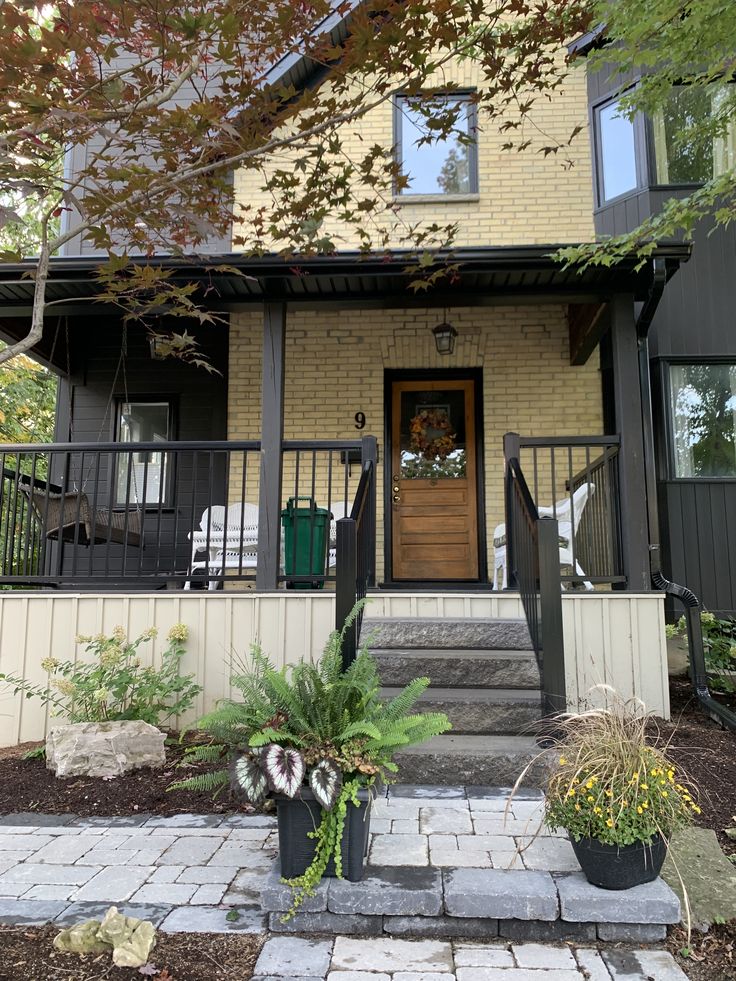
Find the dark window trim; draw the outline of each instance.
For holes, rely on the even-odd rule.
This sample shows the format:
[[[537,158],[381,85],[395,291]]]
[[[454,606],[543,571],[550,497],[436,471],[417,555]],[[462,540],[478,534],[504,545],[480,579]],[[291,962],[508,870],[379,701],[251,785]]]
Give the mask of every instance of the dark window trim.
[[[650,185],[651,178],[647,148],[648,137],[646,130],[647,122],[641,113],[637,114],[633,122],[636,184],[633,188],[607,199],[604,190],[604,183],[600,112],[608,106],[619,101],[626,92],[636,87],[635,83],[625,89],[610,93],[592,102],[590,108],[590,123],[593,136],[593,167],[596,210],[606,207],[635,195]]]
[[[674,428],[671,407],[671,376],[670,367],[677,365],[736,365],[736,354],[731,355],[699,355],[695,357],[687,355],[672,355],[660,356],[652,360],[657,376],[663,414],[665,445],[665,451],[662,455],[665,463],[665,473],[662,479],[664,483],[736,483],[736,476],[713,477],[677,477],[676,472],[674,445]]]
[[[110,438],[112,442],[119,443],[121,447],[134,446],[134,443],[123,442],[119,437],[121,406],[126,403],[130,404],[145,403],[166,404],[168,408],[168,427],[167,441],[177,440],[178,420],[178,401],[175,396],[168,395],[140,393],[129,393],[127,394],[117,394],[114,398],[115,411],[111,420],[111,433]],[[161,509],[167,511],[171,509],[174,496],[176,454],[167,468],[164,493],[160,505],[158,501],[137,505],[131,502],[130,507],[148,511]],[[115,509],[124,509],[125,505],[117,500],[117,474],[113,478],[115,482]]]
[[[384,585],[406,587],[405,581],[393,579],[392,527],[393,511],[391,506],[392,424],[392,385],[393,381],[432,379],[470,380],[474,382],[475,403],[474,407],[478,545],[478,579],[464,581],[452,580],[456,588],[463,586],[470,588],[488,585],[487,528],[485,481],[483,369],[479,367],[469,368],[425,369],[384,369],[384,523]],[[443,581],[424,580],[424,587],[440,585]]]
[[[468,128],[476,135],[469,153],[469,190],[460,196],[479,195],[478,131],[477,104],[473,101],[474,89],[460,89],[430,94],[437,99],[452,99],[456,101],[468,103]],[[392,104],[393,132],[393,147],[395,160],[402,168],[403,162],[402,122],[404,118],[400,107],[401,101],[418,97],[402,91],[394,93]],[[392,192],[397,200],[414,197],[430,197],[440,200],[458,198],[457,194],[449,194],[429,192],[414,192],[410,189],[399,191],[394,181]]]

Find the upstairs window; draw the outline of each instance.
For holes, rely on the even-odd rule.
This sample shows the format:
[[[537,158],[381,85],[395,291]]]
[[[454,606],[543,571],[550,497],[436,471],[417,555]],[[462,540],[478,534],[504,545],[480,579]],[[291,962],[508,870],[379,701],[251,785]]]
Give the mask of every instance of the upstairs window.
[[[117,457],[116,504],[120,506],[141,505],[166,505],[168,492],[168,459],[165,453],[148,449],[119,453]],[[171,439],[171,404],[167,401],[149,401],[127,402],[119,402],[116,430],[116,440],[122,444],[159,443]]]
[[[669,365],[670,413],[674,463],[674,476],[678,478],[736,478],[736,363],[693,363]]]
[[[596,126],[598,149],[599,191],[600,201],[605,202],[635,189],[639,184],[637,171],[635,126],[633,121],[620,114],[618,101],[608,103],[596,111]]]
[[[432,96],[422,100],[423,110],[419,110],[417,97],[398,96],[395,102],[395,122],[394,143],[402,174],[409,179],[408,187],[396,188],[399,196],[432,195],[445,196],[475,194],[478,190],[477,144],[476,140],[477,118],[476,109],[468,94],[454,94]],[[453,107],[459,112],[451,134],[427,141],[427,137],[433,135],[431,112],[434,107],[438,116]]]
[[[719,106],[727,97],[729,90],[721,84],[707,87],[675,86],[665,106],[652,117],[653,141],[654,145],[657,183],[664,185],[703,183],[733,168],[736,164],[736,126],[732,120],[721,134],[697,141],[697,145],[682,138],[687,135],[687,129],[701,122],[718,111]]]

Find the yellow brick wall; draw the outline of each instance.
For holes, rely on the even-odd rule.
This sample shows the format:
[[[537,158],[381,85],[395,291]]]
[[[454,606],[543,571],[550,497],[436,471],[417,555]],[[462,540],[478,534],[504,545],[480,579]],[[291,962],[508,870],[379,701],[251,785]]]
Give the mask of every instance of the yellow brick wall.
[[[479,196],[462,202],[443,201],[441,195],[416,203],[407,203],[401,195],[397,214],[380,214],[374,226],[372,217],[365,220],[366,229],[390,227],[393,247],[401,246],[406,224],[458,222],[457,245],[508,245],[580,242],[594,240],[590,145],[587,133],[587,99],[584,66],[573,71],[562,88],[534,106],[523,129],[512,134],[514,140],[531,139],[531,147],[520,153],[501,149],[510,136],[498,132],[498,123],[487,120],[481,108],[478,119]],[[387,101],[341,131],[345,156],[359,160],[373,144],[390,147],[394,140],[391,101]],[[256,205],[267,200],[261,190],[263,179],[257,172],[241,170],[235,178],[237,200]],[[466,61],[447,65],[435,81],[441,87],[444,78],[466,88],[478,88],[478,66]],[[338,251],[357,247],[359,241],[353,230],[329,221],[323,229],[334,237]],[[583,130],[565,151],[545,157],[540,148],[558,142],[565,143],[576,125]],[[295,152],[282,150],[278,159],[282,167],[297,156]]]
[[[379,439],[378,549],[379,578],[382,574],[384,391],[384,368],[482,368],[487,523],[489,542],[489,569],[492,565],[492,530],[503,518],[503,434],[511,430],[526,435],[589,435],[602,433],[601,387],[597,354],[582,368],[569,365],[568,331],[564,306],[521,305],[480,308],[452,308],[447,315],[460,334],[452,357],[437,355],[431,330],[439,321],[438,310],[348,310],[289,312],[287,323],[285,403],[285,439],[355,439],[354,415],[359,411],[366,413],[366,433]],[[233,315],[230,332],[228,438],[235,439],[258,438],[260,431],[260,374],[262,313]],[[286,467],[284,498],[292,491],[293,468]],[[540,488],[540,496],[554,493]]]

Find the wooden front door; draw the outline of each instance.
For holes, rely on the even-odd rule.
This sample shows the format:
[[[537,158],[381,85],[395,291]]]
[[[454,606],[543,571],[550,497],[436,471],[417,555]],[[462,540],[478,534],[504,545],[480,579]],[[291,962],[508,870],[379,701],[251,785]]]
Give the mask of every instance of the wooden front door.
[[[479,578],[478,550],[477,473],[475,425],[475,382],[471,379],[430,379],[392,381],[391,469],[390,500],[392,512],[392,571],[394,580],[473,580]]]

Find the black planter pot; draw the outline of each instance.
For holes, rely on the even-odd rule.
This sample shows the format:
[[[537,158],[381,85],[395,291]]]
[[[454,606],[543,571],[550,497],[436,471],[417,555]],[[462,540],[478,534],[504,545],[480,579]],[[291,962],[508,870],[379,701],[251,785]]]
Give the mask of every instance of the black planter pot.
[[[585,838],[577,842],[571,839],[576,856],[587,879],[590,883],[603,889],[620,890],[653,881],[660,873],[667,851],[667,844],[661,836],[657,835],[649,846],[639,842],[625,846],[606,845],[596,839]]]
[[[299,796],[291,799],[282,795],[276,795],[280,862],[282,876],[290,879],[302,875],[312,862],[316,849],[317,841],[307,835],[318,827],[322,818],[322,808],[309,788],[302,787]],[[343,876],[350,881],[356,882],[362,880],[364,863],[369,841],[370,809],[371,793],[367,789],[358,791],[359,807],[348,801],[341,851]],[[335,877],[334,859],[330,859],[324,876]]]

